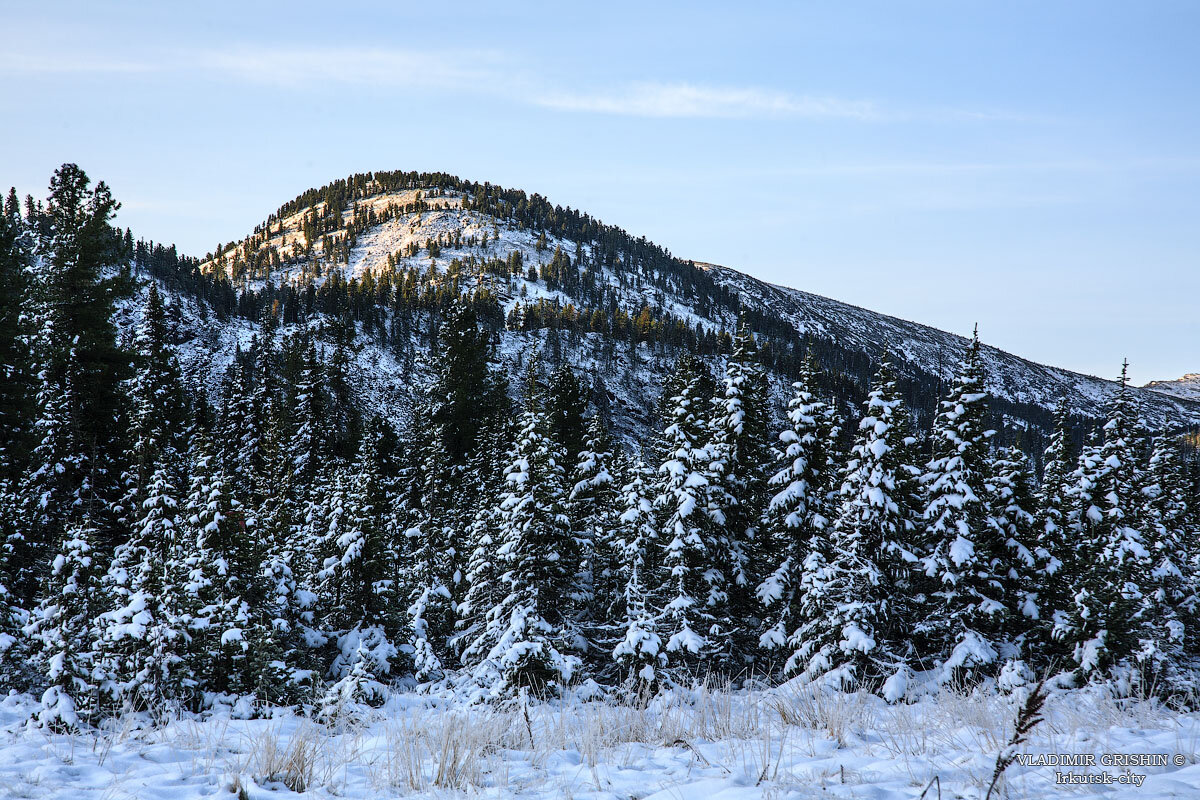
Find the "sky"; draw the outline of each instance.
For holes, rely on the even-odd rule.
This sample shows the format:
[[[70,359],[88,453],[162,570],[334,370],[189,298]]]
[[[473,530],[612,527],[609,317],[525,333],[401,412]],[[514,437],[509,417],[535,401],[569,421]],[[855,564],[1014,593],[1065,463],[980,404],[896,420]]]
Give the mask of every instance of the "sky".
[[[1113,378],[1126,357],[1135,383],[1200,371],[1200,47],[1200,3],[1079,1],[695,3],[237,3],[18,3],[0,0],[0,184],[43,197],[53,168],[70,160],[109,184],[122,204],[118,223],[197,257],[245,234],[283,203],[306,189],[355,172],[390,169],[442,171],[540,194],[661,244],[677,256],[727,265],[758,277],[966,335],[977,322],[984,342],[1040,362]]]

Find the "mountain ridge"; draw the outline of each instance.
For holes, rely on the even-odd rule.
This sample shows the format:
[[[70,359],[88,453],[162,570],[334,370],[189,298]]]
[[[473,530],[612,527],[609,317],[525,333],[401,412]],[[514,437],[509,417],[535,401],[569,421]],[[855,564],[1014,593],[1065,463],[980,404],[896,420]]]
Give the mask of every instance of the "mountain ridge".
[[[932,411],[932,397],[952,376],[967,340],[959,335],[790,287],[767,283],[728,266],[679,259],[644,237],[636,237],[572,209],[553,206],[541,195],[465,181],[443,173],[365,173],[307,191],[280,207],[242,241],[219,247],[200,264],[204,272],[226,276],[244,289],[263,289],[270,285],[320,285],[338,272],[337,281],[364,281],[387,272],[419,286],[453,286],[456,291],[487,290],[496,296],[507,330],[564,327],[563,315],[600,312],[612,318],[650,316],[695,338],[729,333],[741,318],[778,351],[818,346],[825,368],[841,374],[862,391],[884,351],[901,362],[901,372],[920,387],[913,396],[918,413]],[[1037,363],[988,346],[989,389],[1009,406],[998,411],[1004,423],[1016,428],[1045,428],[1050,410],[1065,393],[1080,416],[1097,420],[1118,386],[1115,382]],[[1150,425],[1161,430],[1200,424],[1200,399],[1136,389]],[[780,360],[784,374],[796,358]],[[531,309],[542,316],[530,324]]]
[[[1200,401],[1200,373],[1187,373],[1175,379],[1156,380],[1146,383],[1142,388],[1183,399]]]

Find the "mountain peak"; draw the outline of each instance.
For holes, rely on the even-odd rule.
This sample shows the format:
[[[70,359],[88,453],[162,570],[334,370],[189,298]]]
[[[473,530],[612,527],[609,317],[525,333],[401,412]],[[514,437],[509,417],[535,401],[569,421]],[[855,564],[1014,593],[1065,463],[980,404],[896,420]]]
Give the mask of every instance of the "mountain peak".
[[[865,387],[879,358],[887,352],[929,409],[955,371],[967,343],[964,337],[788,287],[772,285],[725,266],[702,261],[682,261],[651,242],[574,210],[551,204],[545,197],[437,173],[379,172],[356,175],[305,192],[282,207],[240,242],[217,248],[200,266],[206,272],[220,274],[241,289],[260,289],[266,286],[320,284],[334,275],[346,282],[371,276],[417,291],[486,289],[506,319],[519,330],[562,329],[619,337],[643,335],[646,324],[672,334],[656,336],[659,342],[700,341],[709,355],[721,346],[711,338],[733,331],[740,317],[769,345],[780,379],[815,345],[827,370],[851,387]],[[1049,412],[1065,394],[1077,414],[1098,419],[1117,388],[1114,382],[1037,364],[993,348],[985,348],[989,387],[1014,428],[1045,427]],[[1156,387],[1140,394],[1150,423],[1166,428],[1200,421],[1200,393],[1181,393]]]

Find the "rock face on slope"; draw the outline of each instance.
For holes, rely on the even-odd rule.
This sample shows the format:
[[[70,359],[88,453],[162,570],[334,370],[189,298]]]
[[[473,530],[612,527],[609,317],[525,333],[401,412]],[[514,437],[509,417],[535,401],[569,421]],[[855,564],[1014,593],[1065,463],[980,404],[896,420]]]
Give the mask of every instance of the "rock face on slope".
[[[1173,380],[1152,381],[1146,384],[1144,388],[1163,394],[1177,398],[1194,401],[1200,401],[1200,373],[1190,373]]]
[[[810,348],[829,374],[836,394],[847,404],[860,398],[880,357],[886,352],[897,362],[918,417],[927,417],[953,374],[967,341],[959,336],[794,289],[772,285],[724,266],[682,261],[649,242],[540,197],[440,174],[367,173],[309,191],[279,209],[242,241],[216,248],[201,264],[204,272],[225,277],[242,292],[286,285],[302,290],[330,282],[387,283],[409,293],[484,291],[500,307],[493,324],[498,355],[518,370],[533,349],[576,366],[592,380],[596,402],[608,406],[616,428],[631,440],[643,439],[660,386],[680,353],[690,347],[718,366],[723,338],[744,318],[768,352],[781,402],[791,369]],[[1064,394],[1079,417],[1098,418],[1117,387],[1113,382],[1031,362],[1000,350],[984,348],[998,425],[1037,437]],[[365,334],[358,336],[358,378],[363,398],[390,416],[402,415],[404,391],[421,367],[412,354],[431,339],[423,333],[435,311],[393,303],[387,312],[393,334],[386,343]],[[1200,394],[1137,389],[1147,421],[1157,429],[1200,424]],[[218,369],[229,361],[228,350],[251,335],[252,321],[231,320],[223,331],[198,331],[195,361]]]

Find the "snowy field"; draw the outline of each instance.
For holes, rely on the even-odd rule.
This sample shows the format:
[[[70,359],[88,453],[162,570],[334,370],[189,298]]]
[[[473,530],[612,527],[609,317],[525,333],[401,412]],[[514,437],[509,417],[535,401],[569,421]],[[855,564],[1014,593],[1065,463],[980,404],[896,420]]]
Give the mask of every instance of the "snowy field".
[[[333,731],[289,712],[270,719],[238,720],[227,714],[159,721],[153,728],[128,721],[99,733],[57,735],[24,727],[33,705],[29,697],[11,696],[0,702],[0,797],[11,798],[279,798],[297,796],[328,798],[429,797],[629,798],[663,800],[748,800],[752,798],[984,798],[999,752],[1011,736],[1017,703],[1010,696],[946,694],[909,705],[888,705],[872,695],[812,694],[786,688],[760,692],[708,692],[658,699],[643,708],[577,700],[547,704],[468,706],[426,696],[398,695],[354,727]],[[1126,702],[1075,692],[1049,698],[1045,719],[1019,754],[1071,753],[1096,756],[1096,767],[1010,766],[995,797],[1020,798],[1072,797],[1200,798],[1200,715],[1171,713],[1153,702]],[[1105,754],[1163,754],[1168,765],[1127,768],[1101,766]],[[1056,772],[1110,774],[1112,785],[1056,786]],[[1126,773],[1146,777],[1140,787],[1132,786]]]

